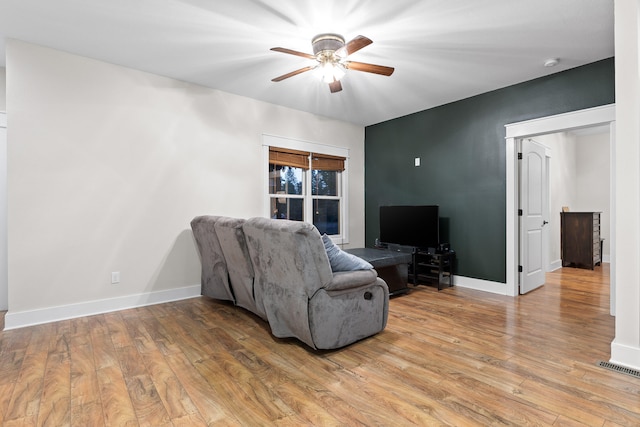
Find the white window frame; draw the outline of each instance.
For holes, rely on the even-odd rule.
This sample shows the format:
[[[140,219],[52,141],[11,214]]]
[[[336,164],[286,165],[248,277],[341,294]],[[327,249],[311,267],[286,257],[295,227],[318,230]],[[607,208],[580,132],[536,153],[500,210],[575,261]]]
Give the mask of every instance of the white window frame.
[[[341,172],[339,180],[339,191],[342,196],[340,206],[340,234],[330,236],[335,243],[342,244],[349,244],[349,218],[348,211],[349,199],[348,188],[349,156],[349,149],[328,145],[271,135],[263,134],[263,185],[265,197],[263,210],[266,217],[272,216],[270,210],[271,196],[269,186],[269,147],[275,147],[303,151],[307,151],[313,153],[344,157],[344,162],[345,170]],[[304,182],[305,190],[304,201],[304,221],[313,224],[313,198],[319,198],[336,199],[332,196],[313,196],[311,185],[311,171],[305,174]]]

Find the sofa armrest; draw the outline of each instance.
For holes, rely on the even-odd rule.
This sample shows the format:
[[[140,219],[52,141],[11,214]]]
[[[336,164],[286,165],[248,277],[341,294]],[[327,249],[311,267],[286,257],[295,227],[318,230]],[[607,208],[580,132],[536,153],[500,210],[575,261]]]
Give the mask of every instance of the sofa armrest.
[[[378,276],[376,270],[372,269],[367,270],[362,270],[338,272],[333,273],[332,281],[323,287],[326,291],[336,291],[349,289],[373,283],[375,282]]]

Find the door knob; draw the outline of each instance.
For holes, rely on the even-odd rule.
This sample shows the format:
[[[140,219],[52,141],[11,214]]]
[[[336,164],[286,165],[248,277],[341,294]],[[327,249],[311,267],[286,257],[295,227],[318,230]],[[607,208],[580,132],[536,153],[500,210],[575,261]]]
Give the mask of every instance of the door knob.
[[[548,221],[544,220],[543,221],[542,226],[543,226],[549,223]]]

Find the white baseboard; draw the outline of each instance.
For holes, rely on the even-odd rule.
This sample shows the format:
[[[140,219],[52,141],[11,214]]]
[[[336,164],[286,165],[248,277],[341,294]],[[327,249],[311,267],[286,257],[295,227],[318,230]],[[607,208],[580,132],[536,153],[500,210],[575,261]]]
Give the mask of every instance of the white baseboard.
[[[562,260],[560,259],[551,263],[548,268],[547,272],[551,272],[562,268]],[[606,255],[604,255],[602,259],[602,263],[609,263],[610,261],[610,256]]]
[[[563,260],[559,259],[550,264],[547,271],[550,272],[557,270],[562,268],[562,261]]]
[[[618,343],[614,340],[611,345],[611,357],[610,362],[618,365],[637,370],[640,370],[640,347],[634,347]]]
[[[13,329],[80,317],[151,305],[196,297],[201,295],[201,284],[186,287],[106,299],[53,307],[18,312],[8,311],[5,316],[5,330]]]
[[[470,289],[478,290],[492,293],[497,294],[505,295],[509,295],[509,292],[507,290],[507,284],[505,283],[496,282],[454,275],[454,285]]]

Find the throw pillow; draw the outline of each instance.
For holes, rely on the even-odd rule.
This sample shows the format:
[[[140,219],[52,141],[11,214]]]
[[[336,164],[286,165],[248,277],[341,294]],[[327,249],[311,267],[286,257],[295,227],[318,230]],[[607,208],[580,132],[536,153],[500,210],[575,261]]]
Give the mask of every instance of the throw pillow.
[[[356,256],[343,251],[333,243],[331,239],[326,234],[322,234],[322,239],[330,264],[331,268],[333,272],[346,271],[363,270],[372,269],[373,267],[370,263]]]

